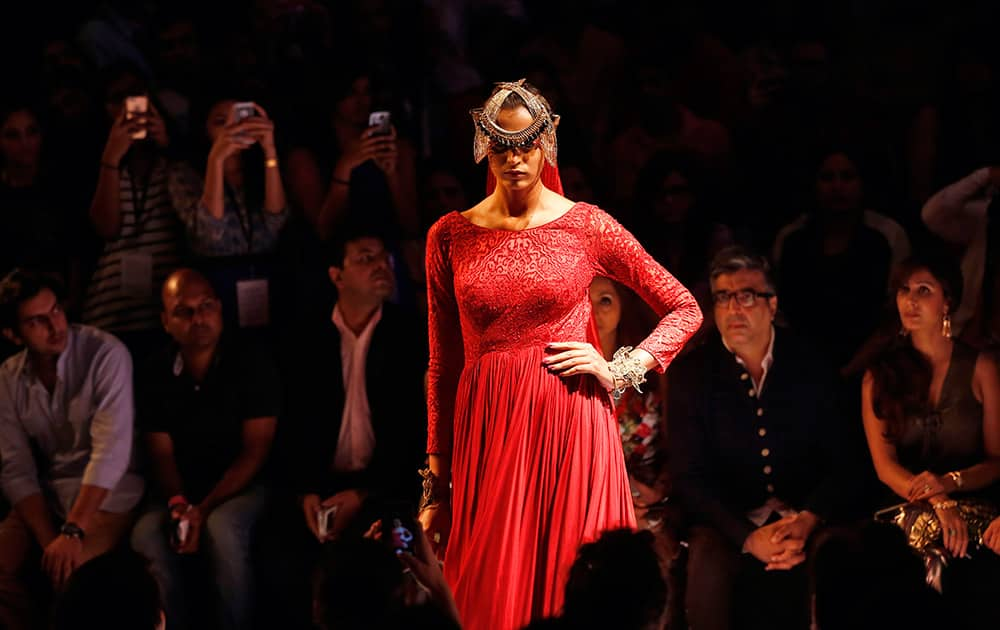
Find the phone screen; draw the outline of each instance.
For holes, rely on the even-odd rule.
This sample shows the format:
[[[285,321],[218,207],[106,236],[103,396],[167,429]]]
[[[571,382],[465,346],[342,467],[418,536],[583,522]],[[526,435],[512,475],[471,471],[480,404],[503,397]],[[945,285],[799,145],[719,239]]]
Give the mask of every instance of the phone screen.
[[[415,538],[413,534],[415,525],[413,519],[398,514],[382,519],[383,532],[383,540],[387,542],[397,555],[405,553],[414,554]]]
[[[388,111],[373,111],[369,116],[369,126],[372,130],[373,135],[387,135],[391,133],[391,113]]]

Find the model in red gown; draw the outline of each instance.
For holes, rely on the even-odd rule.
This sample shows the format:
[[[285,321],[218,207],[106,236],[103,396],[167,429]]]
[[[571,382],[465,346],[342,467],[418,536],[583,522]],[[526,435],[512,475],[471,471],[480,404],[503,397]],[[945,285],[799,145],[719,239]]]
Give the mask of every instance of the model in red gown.
[[[548,342],[587,341],[591,315],[588,287],[595,275],[610,277],[634,289],[663,319],[641,346],[663,370],[701,323],[701,313],[692,295],[647,253],[630,233],[598,207],[578,202],[557,219],[518,231],[485,228],[454,212],[443,217],[429,230],[427,253],[431,359],[429,369],[429,454],[451,454],[452,522],[444,569],[466,629],[512,629],[560,611],[564,585],[579,546],[608,529],[636,526],[621,444],[609,394],[591,374],[561,378],[542,364]]]

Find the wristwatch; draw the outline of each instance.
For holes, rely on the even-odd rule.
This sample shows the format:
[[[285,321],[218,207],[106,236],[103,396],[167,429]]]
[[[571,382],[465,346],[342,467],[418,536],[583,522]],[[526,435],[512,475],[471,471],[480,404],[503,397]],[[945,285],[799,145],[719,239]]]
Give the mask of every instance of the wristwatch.
[[[85,531],[75,523],[71,522],[65,522],[60,529],[60,534],[68,537],[75,538],[82,541],[85,537]]]

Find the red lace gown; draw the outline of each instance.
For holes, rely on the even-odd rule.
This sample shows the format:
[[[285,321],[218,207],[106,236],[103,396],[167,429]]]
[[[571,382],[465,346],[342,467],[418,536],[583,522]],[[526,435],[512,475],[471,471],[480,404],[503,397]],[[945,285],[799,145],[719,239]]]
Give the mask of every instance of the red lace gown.
[[[702,322],[699,307],[689,292],[646,253],[632,235],[599,208],[578,202],[559,219],[519,232],[478,227],[456,211],[443,217],[428,231],[427,254],[430,336],[428,453],[451,455],[453,521],[444,567],[466,629],[518,629],[536,617],[557,614],[561,608],[564,585],[579,546],[608,529],[636,526],[619,433],[608,392],[589,374],[562,379],[542,366],[547,342],[585,341],[592,312],[587,288],[597,274],[613,278],[632,288],[664,318],[641,345],[664,369]]]

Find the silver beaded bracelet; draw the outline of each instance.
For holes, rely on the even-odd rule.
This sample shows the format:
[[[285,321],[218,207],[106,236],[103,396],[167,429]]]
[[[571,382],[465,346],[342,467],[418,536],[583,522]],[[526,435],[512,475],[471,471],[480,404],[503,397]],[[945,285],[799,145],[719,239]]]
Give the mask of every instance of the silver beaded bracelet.
[[[647,370],[642,364],[640,360],[631,356],[632,346],[624,346],[616,351],[608,365],[613,378],[614,388],[611,393],[616,402],[629,386],[634,387],[637,392],[642,393],[640,385],[646,382],[645,375]]]

